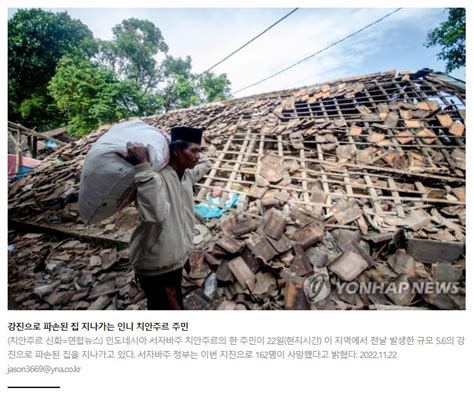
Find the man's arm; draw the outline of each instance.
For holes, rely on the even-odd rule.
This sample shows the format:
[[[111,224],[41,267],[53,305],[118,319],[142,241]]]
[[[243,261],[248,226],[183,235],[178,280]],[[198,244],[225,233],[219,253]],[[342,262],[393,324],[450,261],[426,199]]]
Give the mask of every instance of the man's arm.
[[[140,218],[143,222],[160,223],[164,222],[169,213],[170,205],[164,192],[164,187],[160,175],[154,172],[150,164],[148,150],[144,145],[130,142],[127,145],[127,153],[117,153],[117,155],[135,167],[135,182],[137,189],[137,206]]]
[[[170,208],[170,204],[168,201],[164,192],[165,189],[160,176],[154,171],[149,163],[144,163],[135,166],[135,181],[137,188],[137,206],[140,218],[144,222],[156,223],[161,224],[167,218]]]
[[[200,155],[198,164],[192,169],[189,170],[189,173],[193,184],[194,184],[202,178],[210,169],[212,165],[211,161],[208,157],[201,153]]]

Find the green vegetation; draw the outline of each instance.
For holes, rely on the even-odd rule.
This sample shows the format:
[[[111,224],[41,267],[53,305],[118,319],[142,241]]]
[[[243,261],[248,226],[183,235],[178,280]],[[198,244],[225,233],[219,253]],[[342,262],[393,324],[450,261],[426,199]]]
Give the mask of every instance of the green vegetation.
[[[67,125],[69,133],[81,136],[93,131],[102,123],[112,123],[131,116],[142,116],[229,98],[230,94],[230,82],[224,73],[218,76],[208,72],[199,78],[191,72],[191,58],[173,58],[159,28],[149,21],[132,18],[123,21],[113,28],[113,37],[110,41],[95,39],[89,29],[80,21],[71,19],[66,12],[56,13],[35,9],[24,9],[16,12],[8,22],[9,64],[9,119],[41,131]],[[159,64],[155,58],[161,53],[166,58]]]
[[[47,88],[48,83],[55,73],[56,65],[63,56],[80,57],[90,57],[94,51],[95,46],[93,36],[89,29],[79,21],[71,19],[68,14],[64,12],[55,14],[38,9],[18,10],[8,23],[8,78],[9,100],[9,119],[23,124],[29,127],[37,127],[41,130],[54,127],[61,123],[62,117],[53,99],[49,94]]]
[[[438,59],[445,60],[446,62],[446,72],[448,73],[460,67],[465,66],[465,24],[466,14],[464,8],[449,8],[448,11],[448,20],[442,23],[436,28],[429,32],[427,36],[427,40],[424,46],[441,46],[441,51],[438,55]]]

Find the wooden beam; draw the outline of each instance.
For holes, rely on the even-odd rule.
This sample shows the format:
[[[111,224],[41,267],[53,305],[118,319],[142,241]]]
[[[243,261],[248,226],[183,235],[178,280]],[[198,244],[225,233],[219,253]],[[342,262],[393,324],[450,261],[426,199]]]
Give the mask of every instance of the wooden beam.
[[[229,138],[226,143],[223,149],[219,155],[217,159],[213,165],[210,172],[208,173],[209,177],[213,177],[221,167],[221,163],[225,156],[232,142],[232,138]],[[200,200],[201,199],[206,195],[207,191],[206,189],[201,188],[197,196]],[[208,188],[213,180],[211,178],[207,178],[204,185]]]
[[[16,124],[10,121],[8,121],[8,127],[21,133],[27,135],[34,136],[42,140],[49,140],[55,142],[57,145],[62,147],[67,145],[67,144],[52,137],[49,137],[45,136],[41,133],[34,131],[23,126],[18,124]]]
[[[79,240],[104,247],[116,247],[120,249],[125,249],[129,245],[128,241],[120,240],[99,236],[97,236],[70,230],[70,229],[57,226],[48,225],[26,221],[22,221],[14,219],[9,219],[8,223],[10,228],[16,229],[21,231],[28,232],[43,233],[54,236],[58,236],[62,238],[68,238],[72,237]]]

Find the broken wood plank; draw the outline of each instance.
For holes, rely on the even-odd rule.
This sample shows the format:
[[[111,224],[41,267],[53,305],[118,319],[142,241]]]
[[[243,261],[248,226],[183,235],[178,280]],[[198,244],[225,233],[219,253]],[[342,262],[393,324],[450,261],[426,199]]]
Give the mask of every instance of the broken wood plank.
[[[87,234],[76,231],[72,231],[59,225],[54,226],[52,225],[41,224],[9,218],[8,222],[9,224],[9,229],[18,229],[23,231],[27,231],[48,234],[54,236],[58,236],[62,238],[68,238],[72,237],[76,239],[90,243],[94,245],[106,247],[116,247],[119,249],[127,248],[129,243],[126,241],[118,239],[113,239],[105,237]]]
[[[392,193],[396,207],[397,214],[400,218],[404,218],[405,216],[401,199],[399,194],[397,191],[397,186],[393,178],[389,178],[388,180],[388,184],[392,191]]]
[[[256,283],[255,275],[254,274],[241,257],[237,257],[228,263],[229,268],[239,283],[244,289],[247,288],[252,292],[255,289]]]

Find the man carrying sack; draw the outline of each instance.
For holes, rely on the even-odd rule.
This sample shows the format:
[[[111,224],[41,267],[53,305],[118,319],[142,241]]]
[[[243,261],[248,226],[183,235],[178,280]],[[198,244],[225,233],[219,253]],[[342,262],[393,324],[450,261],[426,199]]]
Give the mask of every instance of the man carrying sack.
[[[183,309],[183,299],[181,286],[182,268],[187,263],[188,255],[193,247],[194,227],[193,196],[193,185],[209,171],[211,163],[205,156],[200,157],[202,136],[202,129],[180,126],[171,129],[170,160],[167,166],[157,173],[151,169],[147,148],[141,144],[128,142],[126,153],[117,154],[135,167],[135,182],[137,189],[137,205],[139,216],[139,223],[131,236],[129,255],[136,274],[147,298],[147,306],[149,310],[166,310]]]

